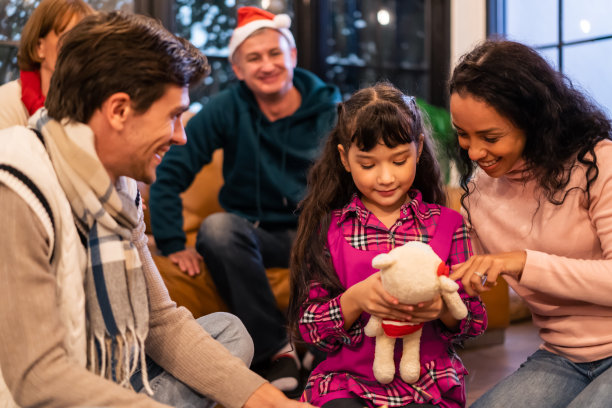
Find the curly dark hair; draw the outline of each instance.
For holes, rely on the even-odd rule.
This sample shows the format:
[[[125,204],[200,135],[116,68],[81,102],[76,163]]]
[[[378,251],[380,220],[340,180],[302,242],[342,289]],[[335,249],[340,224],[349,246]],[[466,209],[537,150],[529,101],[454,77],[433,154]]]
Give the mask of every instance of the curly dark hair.
[[[590,187],[598,176],[597,158],[594,152],[595,145],[602,140],[611,139],[612,130],[609,118],[591,99],[576,88],[568,78],[551,67],[549,63],[533,49],[520,43],[499,39],[490,39],[477,46],[462,57],[454,70],[449,83],[450,94],[469,95],[491,106],[502,116],[508,119],[526,135],[526,142],[522,156],[526,163],[526,170],[535,177],[544,197],[554,205],[561,205],[571,189],[567,189],[571,174],[578,162],[586,166],[586,197],[590,201]],[[460,182],[464,192],[461,202],[465,209],[465,200],[470,193],[469,182],[475,168],[466,151],[461,149],[457,141],[455,153],[461,177]]]
[[[446,197],[439,167],[431,140],[429,128],[414,99],[405,95],[390,83],[379,83],[374,86],[357,91],[345,102],[339,105],[337,123],[327,139],[321,156],[309,171],[307,195],[298,207],[301,212],[290,262],[291,278],[291,294],[288,315],[289,325],[296,341],[299,337],[298,326],[300,310],[308,300],[309,289],[312,282],[316,281],[327,291],[330,299],[345,291],[338,279],[326,250],[327,234],[329,228],[331,212],[346,205],[357,190],[351,175],[343,167],[337,146],[342,145],[346,152],[354,143],[360,150],[369,151],[382,141],[389,148],[408,143],[418,142],[423,134],[423,147],[412,188],[418,189],[422,194],[424,201],[445,205]]]

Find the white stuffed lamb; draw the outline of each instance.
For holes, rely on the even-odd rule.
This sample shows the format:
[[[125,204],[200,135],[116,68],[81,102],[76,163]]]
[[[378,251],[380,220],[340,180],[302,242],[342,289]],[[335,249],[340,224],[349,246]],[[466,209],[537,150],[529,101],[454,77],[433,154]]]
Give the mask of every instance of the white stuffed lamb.
[[[436,294],[440,293],[453,317],[460,320],[467,316],[467,309],[457,292],[459,285],[448,277],[448,268],[436,254],[430,246],[421,242],[413,241],[395,248],[386,254],[381,254],[372,259],[373,268],[380,269],[383,287],[402,304],[415,304],[432,300]],[[376,337],[375,354],[373,365],[374,376],[381,383],[386,384],[392,381],[395,373],[394,354],[395,338],[403,338],[403,352],[399,369],[401,378],[408,383],[415,383],[420,375],[420,339],[423,325],[382,319],[372,316],[365,328],[365,334],[370,337]]]

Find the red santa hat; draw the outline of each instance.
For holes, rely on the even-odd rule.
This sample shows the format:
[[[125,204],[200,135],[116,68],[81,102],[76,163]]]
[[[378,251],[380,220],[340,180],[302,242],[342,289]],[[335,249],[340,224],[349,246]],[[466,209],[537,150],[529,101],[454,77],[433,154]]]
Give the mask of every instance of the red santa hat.
[[[289,28],[291,24],[291,18],[286,14],[282,14],[274,15],[273,13],[251,6],[238,8],[238,21],[237,26],[234,30],[229,43],[229,58],[231,59],[237,48],[252,34],[259,29],[264,28],[271,28],[280,32],[288,41],[291,47],[295,49],[295,40]]]

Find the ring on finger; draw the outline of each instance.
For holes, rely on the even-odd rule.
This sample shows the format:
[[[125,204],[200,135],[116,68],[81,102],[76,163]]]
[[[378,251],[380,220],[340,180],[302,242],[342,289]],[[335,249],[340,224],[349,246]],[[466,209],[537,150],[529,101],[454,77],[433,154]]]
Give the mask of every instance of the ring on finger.
[[[488,277],[488,275],[484,275],[483,273],[479,272],[474,272],[474,276],[475,275],[479,277],[481,282],[480,282],[483,287],[487,281]]]

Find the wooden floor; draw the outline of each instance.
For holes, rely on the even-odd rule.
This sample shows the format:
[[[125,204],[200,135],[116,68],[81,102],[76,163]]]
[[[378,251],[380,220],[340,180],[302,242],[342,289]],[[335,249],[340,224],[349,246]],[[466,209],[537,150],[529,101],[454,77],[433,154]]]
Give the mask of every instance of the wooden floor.
[[[472,347],[457,351],[469,372],[467,379],[467,403],[468,407],[480,396],[494,385],[517,369],[522,362],[539,347],[540,340],[530,320],[512,324],[505,331],[505,343],[490,346]]]

